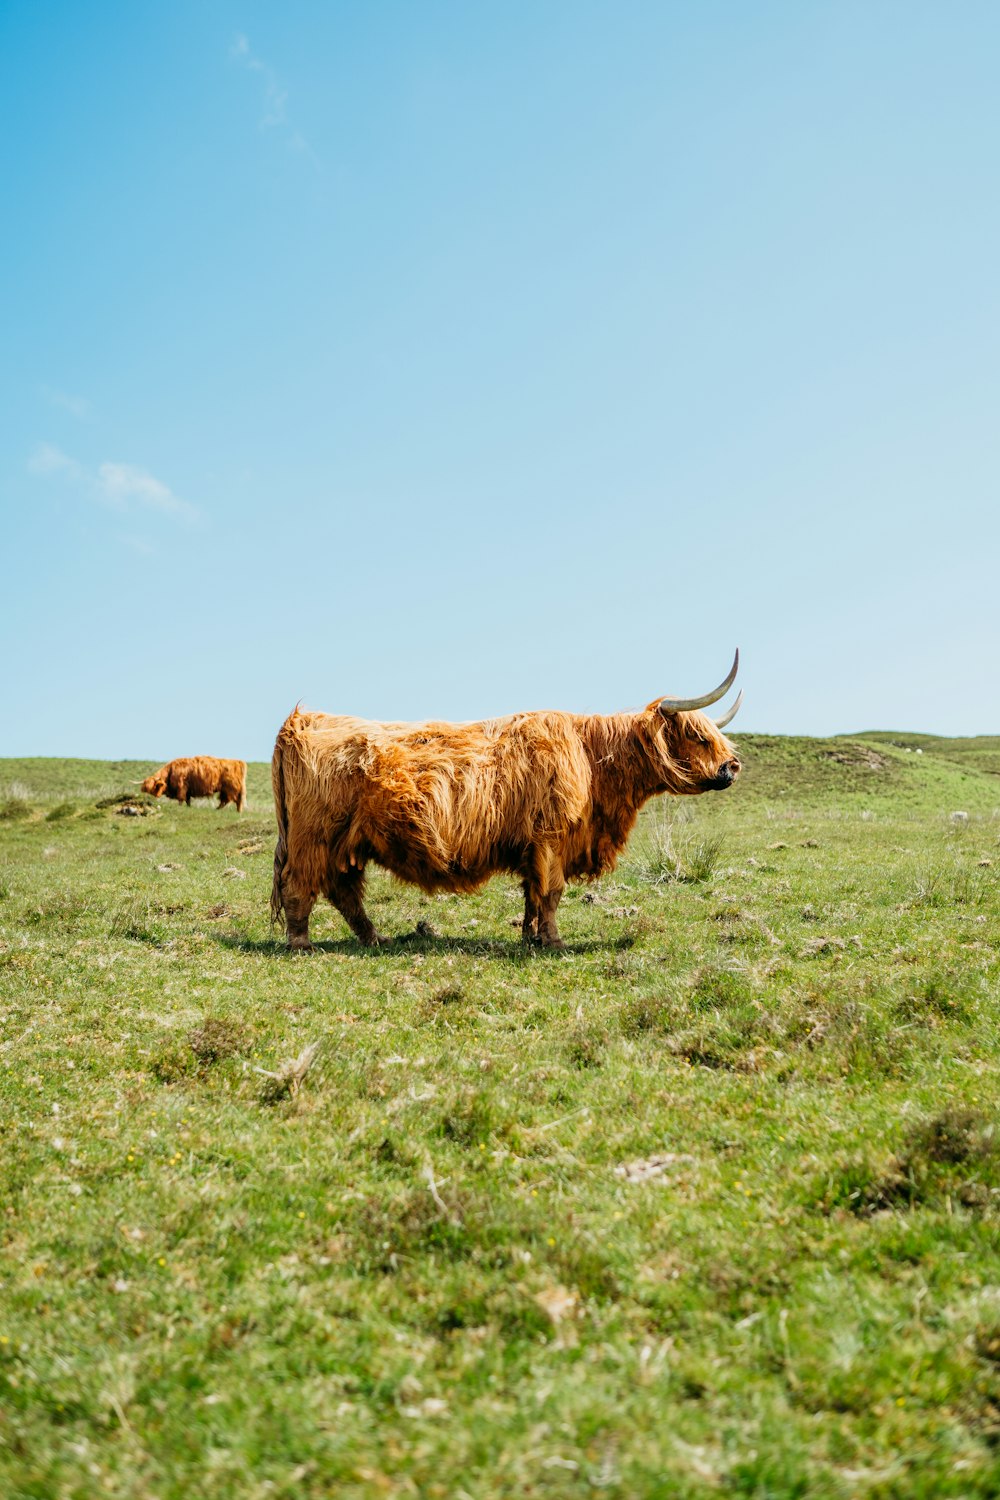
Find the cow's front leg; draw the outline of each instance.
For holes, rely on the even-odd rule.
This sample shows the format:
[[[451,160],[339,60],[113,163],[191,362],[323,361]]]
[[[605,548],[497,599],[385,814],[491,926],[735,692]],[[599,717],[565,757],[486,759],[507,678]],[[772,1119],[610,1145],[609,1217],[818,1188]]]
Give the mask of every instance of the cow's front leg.
[[[343,873],[338,873],[331,881],[327,891],[328,899],[341,913],[361,943],[368,947],[389,941],[377,932],[363,905],[364,876],[360,868]]]

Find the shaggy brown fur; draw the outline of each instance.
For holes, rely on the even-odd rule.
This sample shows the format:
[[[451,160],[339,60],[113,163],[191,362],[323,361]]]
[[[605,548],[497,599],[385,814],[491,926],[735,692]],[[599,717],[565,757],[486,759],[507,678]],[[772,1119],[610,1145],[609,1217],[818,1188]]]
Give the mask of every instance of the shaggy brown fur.
[[[279,731],[271,766],[278,829],[271,908],[276,923],[285,917],[290,947],[308,949],[308,919],[319,893],[325,894],[365,945],[381,941],[363,906],[365,866],[371,861],[427,891],[470,892],[501,871],[521,877],[525,898],[523,939],[561,947],[554,916],[567,879],[591,879],[613,869],[644,803],[657,793],[692,794],[729,785],[741,769],[733,745],[702,712],[662,713],[658,700],[639,713],[584,717],[561,712],[531,712],[466,725],[381,723],[295,710]]]
[[[142,791],[157,797],[165,796],[189,805],[192,797],[207,797],[219,794],[219,808],[234,802],[239,812],[246,806],[246,762],[202,756],[172,760],[142,782]]]

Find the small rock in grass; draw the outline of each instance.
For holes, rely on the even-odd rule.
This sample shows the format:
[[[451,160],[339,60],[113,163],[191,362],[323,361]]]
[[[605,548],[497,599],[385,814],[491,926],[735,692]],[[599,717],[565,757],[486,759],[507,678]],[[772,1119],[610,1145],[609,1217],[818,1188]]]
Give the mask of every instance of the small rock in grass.
[[[950,815],[950,821],[956,825],[963,825],[969,823],[969,814],[965,811],[953,811]]]
[[[845,939],[835,936],[820,936],[808,941],[801,951],[801,957],[810,957],[845,950],[846,944]]]
[[[823,936],[809,940],[801,950],[800,957],[809,957],[844,951],[849,944],[854,947],[860,949],[862,944],[860,935],[856,934],[847,939],[836,936]]]
[[[642,1182],[661,1176],[674,1167],[695,1165],[696,1158],[690,1154],[669,1152],[618,1165],[614,1170],[615,1175],[631,1182]]]
[[[557,1330],[561,1330],[561,1325],[576,1318],[579,1308],[579,1293],[556,1283],[534,1294],[535,1303],[549,1319]]]

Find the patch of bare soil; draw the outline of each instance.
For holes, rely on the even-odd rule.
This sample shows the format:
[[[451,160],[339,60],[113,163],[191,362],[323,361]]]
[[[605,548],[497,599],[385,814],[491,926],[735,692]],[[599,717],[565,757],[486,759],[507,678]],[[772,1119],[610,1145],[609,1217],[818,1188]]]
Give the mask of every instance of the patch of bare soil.
[[[855,743],[832,749],[826,749],[819,752],[820,758],[851,768],[866,768],[873,771],[886,771],[890,765],[889,759],[870,747]]]

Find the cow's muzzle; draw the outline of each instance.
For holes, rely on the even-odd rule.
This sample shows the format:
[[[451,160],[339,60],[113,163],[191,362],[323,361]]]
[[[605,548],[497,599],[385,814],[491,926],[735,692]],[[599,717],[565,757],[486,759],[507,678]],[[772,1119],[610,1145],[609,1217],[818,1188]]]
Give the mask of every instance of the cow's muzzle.
[[[708,780],[704,783],[705,789],[720,790],[729,788],[735,780],[741,768],[739,760],[734,758],[723,765],[715,777]]]

